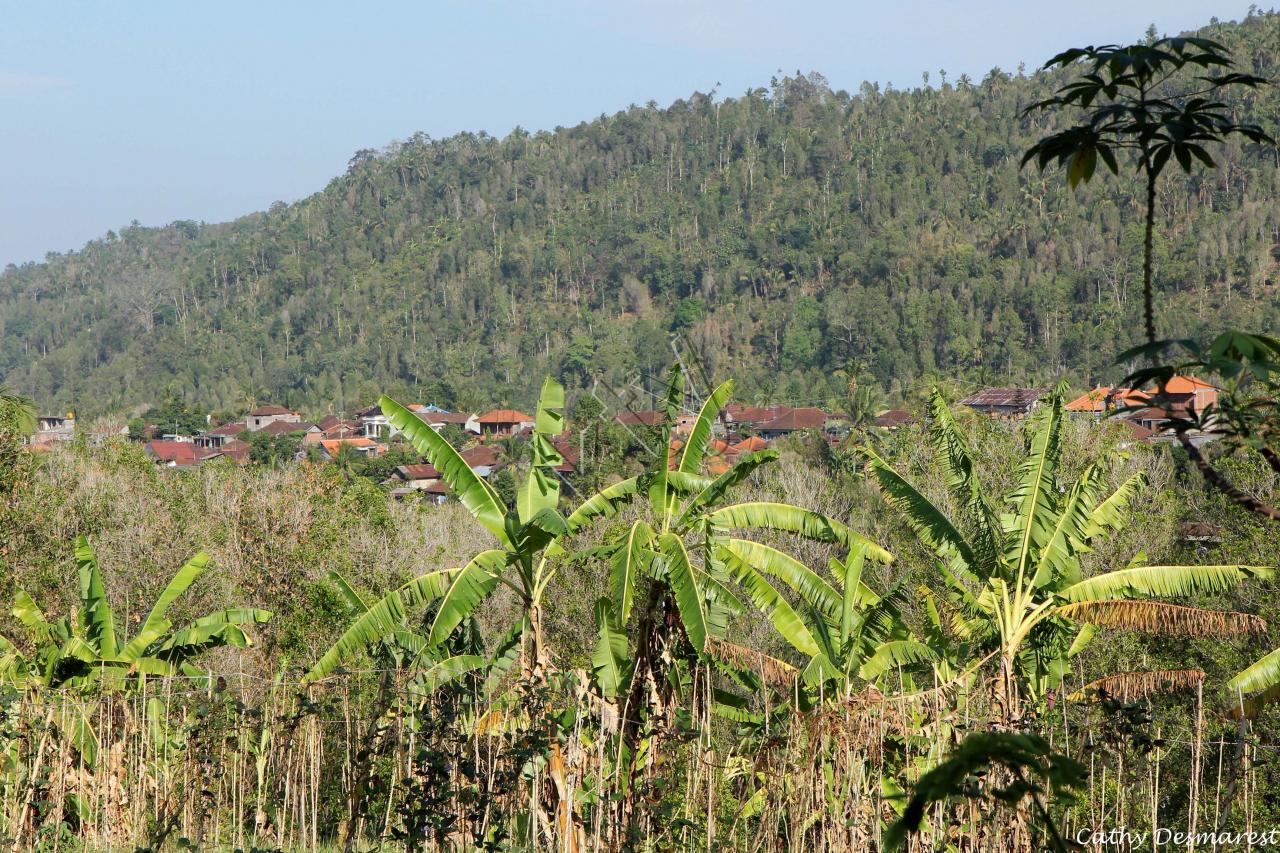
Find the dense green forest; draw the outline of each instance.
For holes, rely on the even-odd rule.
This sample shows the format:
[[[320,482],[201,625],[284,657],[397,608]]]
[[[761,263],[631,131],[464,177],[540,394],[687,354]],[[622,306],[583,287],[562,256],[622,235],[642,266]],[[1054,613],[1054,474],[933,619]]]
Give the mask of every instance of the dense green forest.
[[[980,80],[932,70],[919,88],[835,90],[818,73],[782,78],[736,97],[698,93],[663,108],[651,103],[567,128],[495,138],[479,132],[436,141],[423,135],[354,155],[346,173],[308,199],[224,224],[177,222],[162,228],[127,227],[83,248],[0,274],[0,377],[44,406],[92,415],[130,410],[175,394],[213,409],[265,399],[318,411],[369,403],[383,389],[450,407],[532,402],[537,376],[554,372],[572,389],[593,381],[652,383],[676,345],[712,375],[735,375],[746,399],[819,404],[842,394],[850,374],[900,396],[924,379],[1042,383],[1066,375],[1078,384],[1122,376],[1113,356],[1139,340],[1142,190],[1136,180],[1098,182],[1072,193],[1057,174],[1018,169],[1021,153],[1059,119],[1020,113],[1062,81],[1061,76],[993,70]],[[1280,317],[1275,291],[1280,253],[1280,179],[1275,154],[1233,141],[1220,150],[1216,170],[1164,177],[1160,186],[1156,269],[1161,334],[1189,334],[1230,325],[1273,331]],[[1275,78],[1280,60],[1280,14],[1262,13],[1202,30],[1233,48],[1240,70]],[[1234,110],[1277,136],[1280,89],[1238,92]]]

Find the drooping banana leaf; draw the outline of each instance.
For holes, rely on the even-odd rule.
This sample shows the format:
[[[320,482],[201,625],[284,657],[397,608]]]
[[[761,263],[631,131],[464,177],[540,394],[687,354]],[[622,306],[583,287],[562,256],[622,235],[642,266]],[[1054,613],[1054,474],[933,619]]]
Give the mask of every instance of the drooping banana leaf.
[[[504,525],[505,510],[493,489],[483,480],[445,439],[415,413],[384,395],[379,400],[380,408],[394,427],[404,434],[417,451],[428,459],[460,501],[477,520],[506,546],[511,546]]]
[[[644,520],[637,520],[629,529],[623,541],[612,557],[609,584],[609,589],[619,621],[625,623],[630,617],[637,580],[645,571],[652,557],[650,545],[656,533]]]
[[[718,552],[731,571],[735,571],[735,564],[740,561],[753,569],[773,576],[784,583],[809,605],[816,608],[830,620],[838,619],[842,598],[830,584],[798,560],[786,553],[767,545],[749,540],[731,539],[721,543]]]
[[[907,667],[921,663],[929,663],[938,660],[938,655],[930,646],[916,640],[889,640],[877,646],[874,652],[859,666],[859,676],[864,680],[874,682],[887,672],[899,667]]]
[[[452,579],[462,569],[447,569],[426,574],[387,594],[353,622],[342,635],[313,666],[303,679],[304,683],[317,681],[330,675],[346,662],[354,658],[369,646],[392,636],[402,628],[407,609],[441,598],[448,590]]]
[[[495,549],[479,553],[450,578],[449,582],[443,593],[429,632],[427,640],[429,645],[437,646],[444,642],[453,631],[497,585],[499,577],[507,565],[507,553]]]
[[[707,648],[708,630],[705,596],[696,581],[694,570],[684,544],[680,537],[672,533],[663,533],[658,540],[659,548],[665,560],[667,581],[675,599],[685,631],[691,643],[700,654]]]
[[[595,612],[598,629],[598,640],[591,658],[594,676],[603,696],[611,700],[627,689],[632,661],[626,635],[615,616],[613,606],[608,598],[601,597],[596,603]]]
[[[735,558],[726,561],[734,581],[746,591],[754,606],[769,619],[782,638],[803,654],[812,656],[820,653],[818,645],[804,622],[784,597],[744,560]]]
[[[1204,565],[1200,566],[1134,566],[1093,576],[1063,589],[1059,594],[1066,602],[1144,597],[1176,597],[1224,592],[1249,579],[1270,579],[1274,573],[1270,567],[1237,565]]]

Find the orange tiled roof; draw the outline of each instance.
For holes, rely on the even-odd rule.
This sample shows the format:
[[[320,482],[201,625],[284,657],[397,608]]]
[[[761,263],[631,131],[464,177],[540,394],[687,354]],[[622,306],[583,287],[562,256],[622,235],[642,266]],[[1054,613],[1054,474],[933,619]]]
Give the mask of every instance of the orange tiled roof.
[[[1088,412],[1100,412],[1104,410],[1106,399],[1112,389],[1108,387],[1097,387],[1063,406],[1067,411]]]
[[[483,424],[486,423],[529,423],[534,422],[534,418],[518,410],[506,409],[500,409],[487,412],[479,416],[478,421]]]
[[[324,439],[319,443],[331,454],[337,454],[342,446],[347,445],[357,448],[365,448],[377,446],[377,442],[365,437],[354,437],[352,438]]]
[[[1211,384],[1190,376],[1174,376],[1166,385],[1166,391],[1169,393],[1180,394],[1186,394],[1193,393],[1200,390],[1215,390],[1215,386]]]
[[[756,452],[766,449],[769,445],[767,441],[757,436],[751,436],[737,443],[730,448],[734,453],[751,452]]]

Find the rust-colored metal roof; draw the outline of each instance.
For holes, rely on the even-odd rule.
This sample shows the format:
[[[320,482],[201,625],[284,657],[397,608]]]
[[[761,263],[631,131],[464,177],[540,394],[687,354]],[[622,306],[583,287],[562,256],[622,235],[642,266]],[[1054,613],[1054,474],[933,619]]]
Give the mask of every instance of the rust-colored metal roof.
[[[614,420],[618,423],[628,425],[633,425],[654,426],[662,423],[664,417],[664,413],[660,411],[629,411],[618,414]]]
[[[432,465],[428,463],[422,463],[398,466],[396,470],[401,475],[402,479],[409,480],[431,480],[440,479],[440,472]]]
[[[769,421],[759,424],[757,428],[763,432],[788,432],[822,428],[826,420],[826,414],[823,410],[813,407],[803,407],[790,410],[783,414]]]
[[[994,408],[1029,409],[1044,393],[1043,389],[1022,388],[1014,387],[1004,387],[1002,388],[988,388],[960,400],[960,404],[976,408]]]

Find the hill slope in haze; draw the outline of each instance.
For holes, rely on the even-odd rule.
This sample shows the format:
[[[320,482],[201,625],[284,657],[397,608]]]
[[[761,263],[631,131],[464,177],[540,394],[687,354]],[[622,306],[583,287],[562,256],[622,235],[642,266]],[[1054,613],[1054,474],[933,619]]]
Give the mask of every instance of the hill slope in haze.
[[[803,404],[841,396],[849,373],[897,395],[920,379],[1043,382],[1068,373],[1079,383],[1116,376],[1112,356],[1137,340],[1141,274],[1140,186],[1134,179],[1103,179],[1073,195],[1057,171],[1018,170],[1021,152],[1049,127],[1044,118],[1023,119],[1019,110],[1062,82],[1052,75],[1017,76],[994,70],[980,81],[943,79],[924,89],[833,91],[819,75],[796,76],[724,101],[700,94],[662,109],[649,105],[552,132],[414,138],[379,151],[358,152],[346,173],[304,201],[215,226],[181,221],[162,228],[130,227],[75,252],[0,273],[0,377],[47,408],[77,407],[84,415],[123,410],[173,394],[216,408],[265,399],[312,410],[367,403],[385,388],[445,405],[529,404],[544,373],[557,372],[569,384],[647,382],[671,359],[671,338],[710,374],[736,376],[747,398]],[[1280,177],[1275,154],[1232,144],[1217,153],[1220,169],[1161,183],[1162,232],[1157,245],[1161,332],[1186,334],[1230,324],[1273,330],[1280,320],[1275,288],[1280,257]],[[1280,77],[1280,14],[1204,29],[1233,48],[1241,70]],[[1277,134],[1280,94],[1273,88],[1240,96],[1239,112]]]

